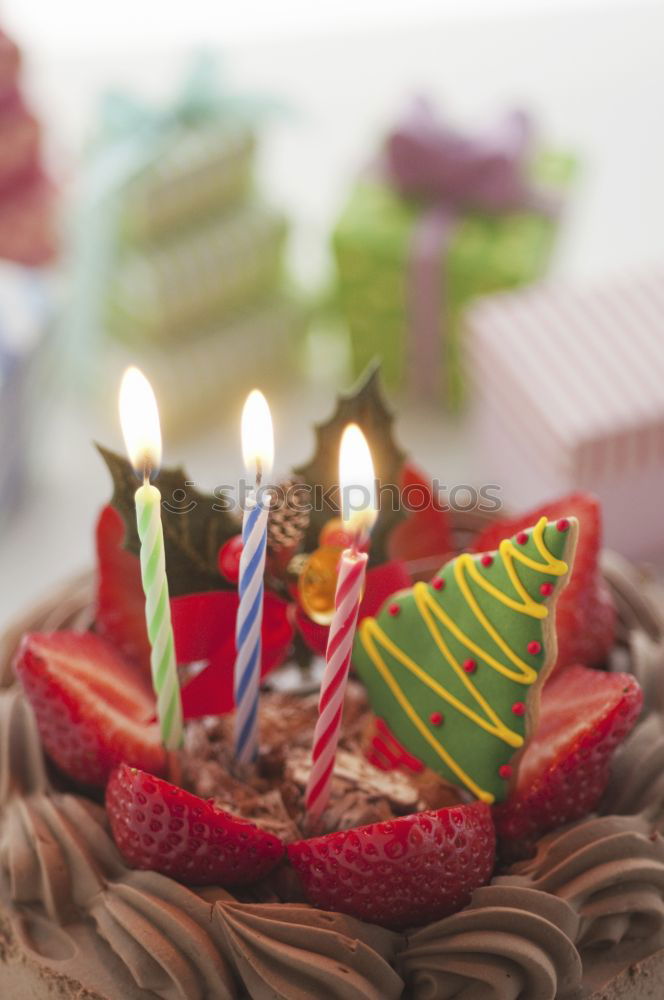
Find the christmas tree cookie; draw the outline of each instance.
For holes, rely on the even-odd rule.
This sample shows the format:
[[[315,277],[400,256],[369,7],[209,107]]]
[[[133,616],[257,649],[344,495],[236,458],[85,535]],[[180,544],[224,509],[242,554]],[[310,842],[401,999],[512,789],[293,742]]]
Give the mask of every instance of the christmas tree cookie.
[[[519,755],[535,725],[539,703],[539,689],[556,658],[555,603],[570,574],[579,523],[573,518],[549,522],[544,516],[533,528],[501,542],[498,551],[480,554],[462,554],[445,565],[430,584],[421,582],[389,599],[375,618],[364,618],[356,638],[352,662],[367,688],[373,709],[407,750],[448,781],[465,787],[476,797],[489,803],[505,799],[512,784]]]

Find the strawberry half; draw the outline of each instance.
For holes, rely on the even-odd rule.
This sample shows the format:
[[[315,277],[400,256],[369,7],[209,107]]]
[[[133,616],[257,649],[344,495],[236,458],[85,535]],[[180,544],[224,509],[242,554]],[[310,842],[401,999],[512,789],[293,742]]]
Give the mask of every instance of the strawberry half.
[[[131,867],[157,871],[192,885],[216,884],[224,886],[247,884],[258,880],[272,870],[283,856],[284,848],[278,837],[261,830],[252,823],[217,808],[212,804],[164,780],[127,765],[121,765],[110,778],[106,792],[106,807],[115,843]]]
[[[161,745],[158,727],[154,722],[155,700],[149,685],[103,638],[91,633],[62,631],[49,634],[28,633],[22,641],[15,663],[15,670],[35,713],[42,742],[46,751],[62,771],[77,781],[90,786],[103,786],[114,767],[124,761],[161,773],[166,770],[167,756]]]
[[[346,913],[366,921],[393,928],[399,928],[437,919],[459,909],[468,903],[472,892],[491,878],[495,859],[495,832],[489,807],[483,803],[475,803],[423,812],[293,843],[287,846],[288,857],[300,878],[308,901],[317,907]]]
[[[615,628],[615,610],[609,590],[600,572],[599,562],[602,540],[600,501],[592,495],[579,492],[549,503],[516,518],[500,520],[488,527],[474,542],[472,551],[481,552],[497,549],[500,542],[531,526],[543,515],[552,520],[574,516],[579,520],[579,532],[574,564],[568,583],[558,599],[556,610],[556,627],[558,646],[558,655],[554,671],[578,662],[588,665],[602,664],[613,644]]]
[[[145,673],[146,678],[150,676],[150,649],[145,616],[145,601],[141,580],[139,558],[124,547],[125,526],[121,516],[113,506],[107,505],[101,512],[96,527],[97,572],[96,614],[95,619],[96,630],[113,644],[125,657],[138,665]]]
[[[584,816],[596,807],[607,785],[612,757],[619,744],[625,739],[639,716],[643,699],[642,692],[635,678],[628,674],[608,673],[581,666],[572,666],[553,678],[543,689],[538,726],[521,759],[516,788],[508,800],[494,807],[494,818],[499,839],[501,858],[512,861],[528,856],[538,836],[547,831]]]

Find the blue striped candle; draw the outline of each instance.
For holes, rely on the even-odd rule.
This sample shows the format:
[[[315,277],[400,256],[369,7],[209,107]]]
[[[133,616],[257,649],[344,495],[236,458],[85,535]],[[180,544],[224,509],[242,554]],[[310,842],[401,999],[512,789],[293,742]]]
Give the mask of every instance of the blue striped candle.
[[[264,576],[270,496],[258,490],[263,474],[270,471],[273,457],[273,441],[271,417],[265,398],[255,389],[248,397],[242,416],[242,447],[246,469],[255,475],[256,488],[248,493],[243,516],[242,536],[243,544],[239,570],[239,604],[236,625],[235,698],[236,707],[235,728],[235,760],[245,766],[255,760],[258,748],[258,711],[261,665],[261,633],[263,613]]]

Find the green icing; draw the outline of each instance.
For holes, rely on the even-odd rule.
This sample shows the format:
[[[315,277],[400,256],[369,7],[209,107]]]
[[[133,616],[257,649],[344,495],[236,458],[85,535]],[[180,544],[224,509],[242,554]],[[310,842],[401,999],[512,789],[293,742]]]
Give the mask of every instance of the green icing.
[[[354,370],[358,374],[377,358],[381,360],[383,374],[389,386],[402,387],[409,348],[409,264],[412,235],[427,206],[421,202],[407,199],[378,179],[363,179],[354,186],[335,228],[332,241],[339,279],[338,290],[339,305],[350,330]],[[461,352],[464,308],[473,298],[493,291],[527,284],[538,278],[545,269],[554,244],[558,223],[556,216],[531,210],[494,214],[467,211],[459,214],[450,242],[439,264],[443,312],[440,318],[441,355],[439,376],[442,392],[452,409],[456,409],[463,400]],[[545,151],[535,157],[531,171],[534,183],[562,196],[572,179],[575,164],[571,156]]]
[[[555,600],[567,580],[575,545],[577,522],[572,518],[567,532],[544,519],[530,531],[524,545],[513,539],[501,551],[493,553],[491,565],[483,566],[482,555],[458,557],[445,565],[437,576],[445,583],[441,589],[422,583],[389,599],[376,618],[364,619],[355,639],[353,664],[367,687],[372,707],[409,751],[451,783],[465,785],[476,795],[489,801],[503,801],[510,787],[510,774],[499,769],[511,763],[530,733],[532,716],[538,708],[540,683],[555,660]],[[532,610],[546,609],[547,617],[539,618],[522,610],[528,601]],[[503,601],[474,578],[473,572],[496,588]],[[524,593],[519,593],[507,570],[510,563]],[[466,672],[462,666],[469,658],[478,664],[473,672]],[[524,715],[515,714],[512,707],[519,702],[527,707]],[[443,713],[443,723],[437,726],[431,719],[432,713]],[[540,532],[546,559],[536,545],[535,534]],[[552,584],[553,593],[542,595],[541,584]],[[540,565],[533,568],[519,559],[520,554]],[[529,643],[539,643],[542,652],[529,652]],[[468,717],[463,708],[475,712],[476,718]],[[507,606],[510,599],[522,609]]]

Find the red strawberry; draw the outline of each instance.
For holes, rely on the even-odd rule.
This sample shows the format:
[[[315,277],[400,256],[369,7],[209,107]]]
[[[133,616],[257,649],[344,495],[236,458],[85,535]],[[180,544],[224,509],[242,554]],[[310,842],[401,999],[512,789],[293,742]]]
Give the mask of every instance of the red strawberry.
[[[103,786],[114,767],[124,761],[161,773],[166,771],[167,758],[161,744],[157,725],[153,723],[155,704],[151,688],[105,639],[90,633],[61,631],[50,634],[28,633],[22,641],[15,664],[15,669],[35,713],[44,748],[57,765],[71,778],[89,786]]]
[[[558,600],[556,611],[556,627],[558,643],[558,656],[554,670],[575,663],[590,665],[601,664],[605,659],[613,643],[615,626],[615,609],[608,589],[599,571],[599,558],[602,540],[600,503],[593,495],[579,492],[544,505],[536,510],[512,519],[499,520],[484,531],[474,542],[473,551],[480,552],[496,549],[501,541],[525,530],[544,515],[550,520],[574,516],[579,520],[579,535],[573,569],[569,580]]]
[[[494,818],[504,860],[514,860],[528,855],[538,835],[563,824],[582,817],[595,808],[607,785],[613,753],[631,730],[639,715],[643,699],[642,692],[635,678],[628,674],[608,673],[577,665],[570,667],[552,679],[543,689],[537,729],[521,760],[516,788],[507,801],[494,807]]]
[[[261,878],[274,868],[283,855],[284,847],[278,837],[263,831],[250,822],[219,809],[212,804],[160,778],[123,764],[111,775],[106,792],[106,807],[115,842],[126,860],[132,867],[157,871],[192,885],[215,884],[230,886],[251,883]]]
[[[403,469],[401,484],[403,501],[411,511],[405,519],[397,524],[390,535],[388,546],[390,558],[406,562],[412,569],[413,579],[428,579],[445,561],[454,548],[449,515],[443,510],[439,501],[434,497],[431,484],[415,466],[408,464]]]
[[[143,669],[148,678],[150,671],[150,650],[145,617],[145,600],[142,589],[139,560],[137,556],[123,548],[125,529],[122,518],[115,508],[109,505],[101,511],[96,530],[97,564],[97,591],[96,630],[120,650],[123,655]]]
[[[486,883],[492,875],[495,857],[495,833],[489,807],[483,803],[475,803],[423,812],[293,843],[286,847],[290,861],[300,877],[307,899],[316,907],[343,912],[367,921],[395,928],[431,921],[457,910],[467,904],[474,889]]]

